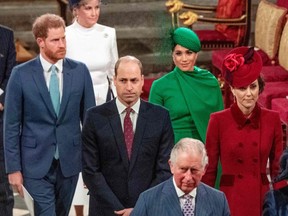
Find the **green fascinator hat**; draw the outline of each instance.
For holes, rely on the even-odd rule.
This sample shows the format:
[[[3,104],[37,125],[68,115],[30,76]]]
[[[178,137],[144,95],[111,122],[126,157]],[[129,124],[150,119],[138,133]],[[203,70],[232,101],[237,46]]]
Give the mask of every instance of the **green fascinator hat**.
[[[172,35],[172,39],[174,42],[174,43],[182,46],[192,51],[197,53],[198,52],[201,50],[201,44],[199,39],[196,33],[192,30],[188,28],[184,27],[180,27],[176,29],[175,29]]]

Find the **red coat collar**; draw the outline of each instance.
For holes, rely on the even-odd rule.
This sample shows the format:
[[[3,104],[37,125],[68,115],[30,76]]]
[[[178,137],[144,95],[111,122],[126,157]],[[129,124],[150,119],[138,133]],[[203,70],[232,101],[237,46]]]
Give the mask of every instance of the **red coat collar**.
[[[249,119],[247,119],[239,108],[237,104],[238,103],[234,103],[231,107],[231,112],[234,119],[237,123],[240,129],[242,129],[245,125],[249,125],[249,124],[254,128],[256,129],[259,128],[260,116],[261,111],[260,107],[256,104]]]

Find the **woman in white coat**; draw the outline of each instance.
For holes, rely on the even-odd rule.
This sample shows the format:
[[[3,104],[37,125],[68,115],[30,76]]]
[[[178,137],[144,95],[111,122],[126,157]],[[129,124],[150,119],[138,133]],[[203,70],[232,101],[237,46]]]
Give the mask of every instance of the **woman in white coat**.
[[[65,57],[80,61],[86,64],[90,72],[93,84],[95,97],[97,106],[113,98],[108,94],[109,90],[109,83],[112,79],[114,74],[114,68],[115,64],[118,59],[118,54],[115,29],[107,26],[102,25],[97,23],[100,13],[101,0],[70,0],[69,3],[75,18],[72,24],[66,28],[67,53]],[[116,92],[112,83],[110,82],[115,97]]]

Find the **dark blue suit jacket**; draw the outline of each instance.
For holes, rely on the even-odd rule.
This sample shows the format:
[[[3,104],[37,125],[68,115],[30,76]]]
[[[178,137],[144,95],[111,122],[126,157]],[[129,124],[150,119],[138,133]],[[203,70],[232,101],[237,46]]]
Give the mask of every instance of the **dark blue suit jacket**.
[[[14,41],[14,35],[12,30],[8,28],[1,25],[0,26],[0,87],[4,92],[0,97],[0,101],[4,106],[5,91],[7,83],[11,73],[12,69],[16,64],[16,53]]]
[[[179,199],[176,192],[173,182],[173,176],[171,178],[155,187],[148,190],[142,193],[139,198],[134,209],[133,210],[131,216],[182,216],[183,214],[181,210]],[[223,192],[221,192],[201,182],[197,189],[197,194],[195,204],[195,216],[229,216],[230,212],[227,200]]]
[[[263,209],[262,216],[287,216],[288,214],[288,188],[287,186],[277,190],[271,190],[266,193],[265,196],[263,204]]]
[[[63,62],[63,92],[60,109],[58,118],[55,114],[48,89],[45,80],[41,63],[39,57],[30,61],[14,67],[6,91],[6,104],[4,116],[4,130],[6,170],[9,174],[16,171],[22,171],[23,177],[36,178],[41,178],[46,175],[51,165],[54,156],[56,143],[59,149],[59,158],[62,172],[65,177],[69,177],[78,174],[81,169],[81,149],[80,120],[84,119],[84,115],[87,109],[95,105],[95,102],[91,78],[87,67],[82,63],[65,58]]]
[[[147,189],[160,183],[167,179],[171,176],[170,170],[168,164],[169,155],[174,143],[174,136],[168,111],[160,106],[143,101],[141,101],[134,138],[131,158],[129,163],[122,127],[115,99],[100,106],[88,110],[82,132],[83,144],[83,179],[89,190],[91,196],[95,203],[90,203],[94,209],[89,215],[105,216],[114,215],[113,211],[134,207],[140,193]]]

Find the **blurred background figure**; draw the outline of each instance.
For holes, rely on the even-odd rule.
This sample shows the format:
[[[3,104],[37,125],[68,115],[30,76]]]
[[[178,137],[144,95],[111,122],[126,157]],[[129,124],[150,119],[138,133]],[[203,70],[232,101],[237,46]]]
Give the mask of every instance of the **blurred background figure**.
[[[115,29],[107,26],[101,25],[97,23],[100,15],[101,0],[69,0],[69,4],[74,17],[73,23],[66,28],[67,52],[66,57],[80,61],[86,64],[90,72],[93,84],[96,105],[100,105],[112,99],[116,96],[115,88],[113,82],[111,82],[114,74],[114,68],[115,64],[118,59],[118,54]],[[85,189],[81,174],[80,174],[73,202],[74,203],[77,216],[83,215],[83,205],[88,204],[87,189]]]
[[[3,113],[4,109],[5,89],[13,67],[16,65],[16,52],[14,42],[14,35],[12,30],[5,26],[0,25],[0,215],[12,216],[12,214],[14,203],[13,192],[11,187],[8,181],[7,175],[5,171],[5,164],[3,146]]]
[[[261,215],[262,204],[265,193],[269,190],[269,183],[266,168],[269,161],[269,171],[272,178],[276,176],[278,172],[278,166],[280,156],[283,150],[281,125],[279,116],[276,112],[259,107],[257,103],[259,95],[264,90],[264,82],[260,75],[262,67],[262,61],[260,56],[253,48],[241,47],[232,50],[226,56],[222,66],[223,76],[230,87],[235,99],[234,104],[229,108],[222,111],[211,114],[207,131],[206,146],[209,159],[209,165],[202,181],[213,187],[217,173],[217,164],[219,159],[221,159],[222,173],[220,184],[220,190],[226,194],[231,211],[231,215],[236,216],[251,215],[255,216]]]
[[[265,196],[263,207],[263,212],[262,216],[287,216],[288,214],[288,149],[286,149],[283,153],[280,160],[280,172],[278,176],[273,180],[273,190],[268,191]]]
[[[198,54],[201,48],[201,45],[198,36],[190,29],[181,26],[171,33],[172,56],[175,66],[174,70],[165,75],[159,79],[153,82],[149,97],[150,102],[161,105],[167,108],[169,111],[175,136],[175,143],[178,142],[181,138],[188,137],[198,139],[205,143],[206,131],[210,114],[223,109],[223,102],[220,88],[217,80],[214,75],[208,71],[195,66]]]

